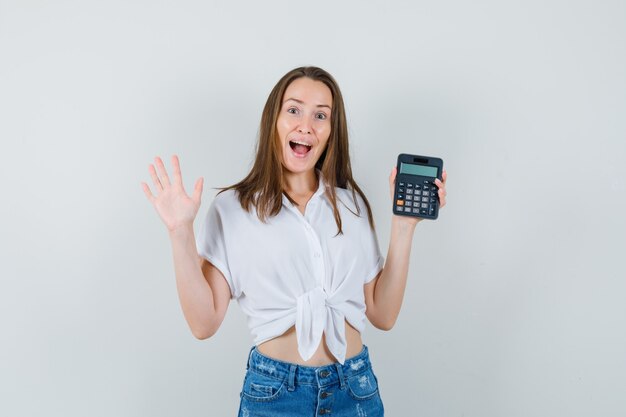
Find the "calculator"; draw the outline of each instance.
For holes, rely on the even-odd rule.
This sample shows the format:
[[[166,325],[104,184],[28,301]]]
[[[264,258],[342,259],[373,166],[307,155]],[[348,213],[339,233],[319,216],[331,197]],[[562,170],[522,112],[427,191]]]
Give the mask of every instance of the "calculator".
[[[434,182],[436,178],[442,179],[443,161],[439,158],[407,154],[399,154],[397,164],[397,172],[395,180],[395,185],[393,207],[393,214],[424,218],[433,220],[437,218],[439,209],[438,187]]]

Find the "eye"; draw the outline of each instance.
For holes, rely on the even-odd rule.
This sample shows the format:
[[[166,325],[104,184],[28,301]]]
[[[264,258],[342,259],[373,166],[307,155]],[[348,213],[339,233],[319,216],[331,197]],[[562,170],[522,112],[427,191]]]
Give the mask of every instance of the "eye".
[[[296,114],[297,112],[297,108],[293,107],[291,107],[287,109],[287,112],[291,114]]]
[[[324,113],[318,113],[316,116],[317,118],[321,120],[325,120],[327,117],[328,116]]]

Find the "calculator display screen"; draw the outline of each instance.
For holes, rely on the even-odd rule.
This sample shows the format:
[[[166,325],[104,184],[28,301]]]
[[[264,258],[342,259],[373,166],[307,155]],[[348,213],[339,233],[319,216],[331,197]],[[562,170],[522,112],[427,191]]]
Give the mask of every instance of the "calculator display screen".
[[[411,164],[401,162],[400,174],[406,174],[423,176],[432,177],[437,177],[437,167],[428,166]]]

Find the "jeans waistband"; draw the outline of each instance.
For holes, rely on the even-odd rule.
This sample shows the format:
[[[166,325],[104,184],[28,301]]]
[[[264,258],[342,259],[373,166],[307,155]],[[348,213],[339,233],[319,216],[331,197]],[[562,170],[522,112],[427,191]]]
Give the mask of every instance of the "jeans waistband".
[[[339,382],[343,388],[346,379],[353,375],[359,374],[371,368],[371,364],[367,346],[363,344],[363,348],[359,354],[346,360],[343,365],[338,362],[317,367],[306,366],[282,361],[268,357],[259,352],[255,345],[250,350],[246,369],[252,369],[253,371],[264,375],[282,380],[289,378],[289,389],[292,390],[295,385],[302,384],[318,386],[320,387],[330,385]]]

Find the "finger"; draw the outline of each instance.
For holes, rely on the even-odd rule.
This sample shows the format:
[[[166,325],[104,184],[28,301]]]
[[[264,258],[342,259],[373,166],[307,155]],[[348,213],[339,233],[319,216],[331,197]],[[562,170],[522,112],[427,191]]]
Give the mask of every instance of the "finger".
[[[151,203],[154,201],[155,197],[153,196],[151,191],[149,187],[145,182],[141,182],[142,187],[145,194],[148,199]]]
[[[192,197],[193,200],[198,204],[200,204],[203,185],[203,177],[200,177],[196,182],[194,187],[194,191]]]
[[[389,179],[390,191],[391,197],[393,200],[395,182],[397,167],[394,166],[390,174]]]
[[[149,166],[149,171],[158,194],[162,191],[163,187],[158,177],[155,169],[153,165],[151,163]]]
[[[440,188],[438,192],[438,195],[440,204],[440,208],[442,208],[446,203],[446,196],[447,194],[445,189],[444,188]]]
[[[444,194],[448,195],[447,194],[446,187],[445,188],[445,183],[438,179],[435,179],[435,184],[439,187],[439,191],[442,191],[443,189]]]
[[[389,178],[389,182],[392,187],[395,183],[396,174],[397,168],[394,166],[390,174]]]
[[[445,185],[447,178],[447,172],[444,170],[443,169],[442,176],[442,177],[444,185]]]
[[[160,157],[155,157],[155,159],[157,167],[158,172],[161,179],[161,182],[164,188],[165,187],[170,186],[170,181],[167,172],[163,163]]]
[[[171,159],[172,169],[174,179],[174,183],[180,185],[182,188],[182,176],[180,168],[180,164],[177,155],[172,155]]]
[[[443,197],[447,196],[447,192],[446,188],[442,186],[438,191],[438,194],[441,198],[443,195]]]

